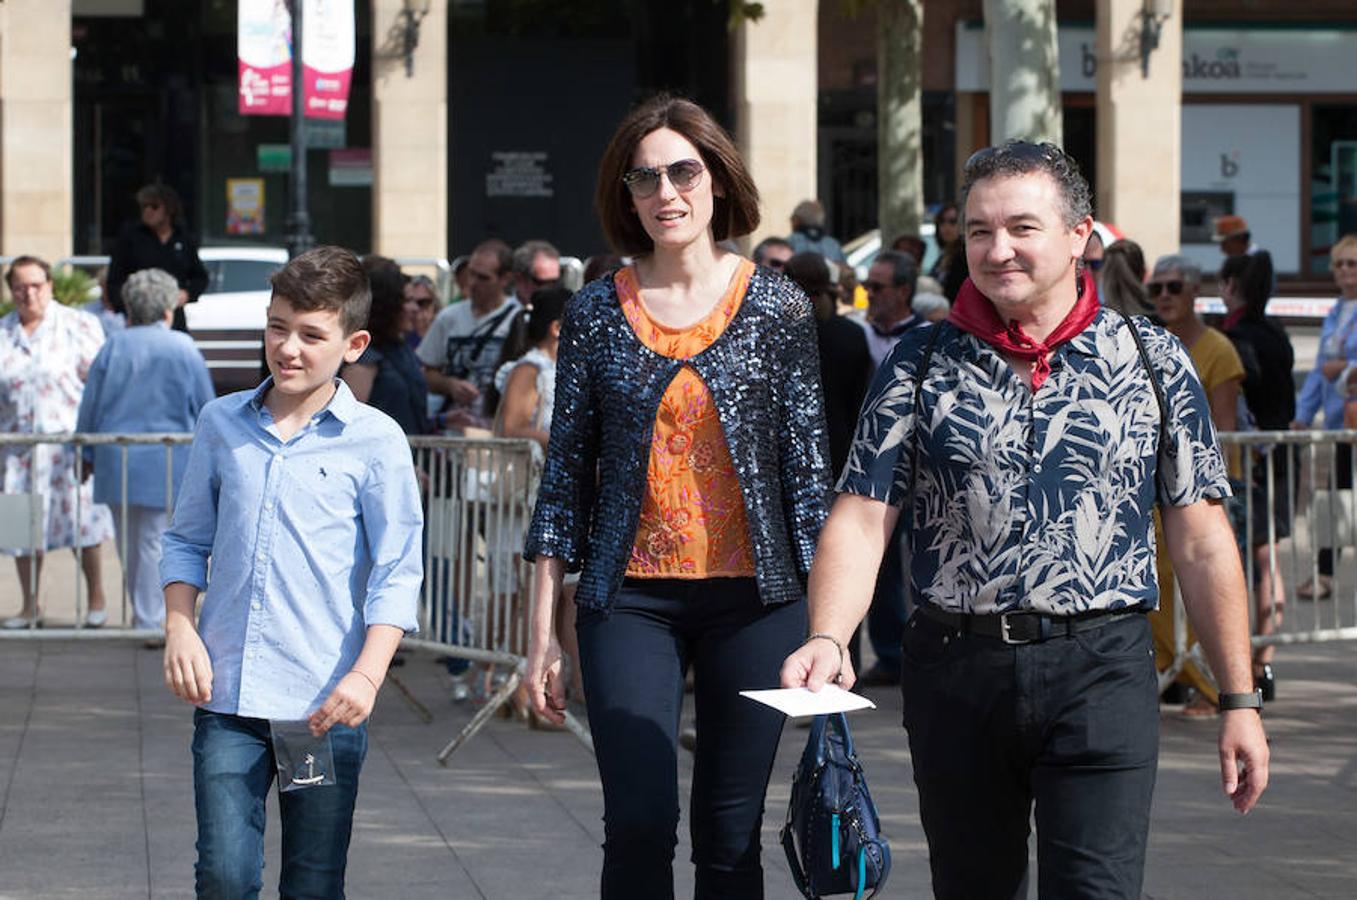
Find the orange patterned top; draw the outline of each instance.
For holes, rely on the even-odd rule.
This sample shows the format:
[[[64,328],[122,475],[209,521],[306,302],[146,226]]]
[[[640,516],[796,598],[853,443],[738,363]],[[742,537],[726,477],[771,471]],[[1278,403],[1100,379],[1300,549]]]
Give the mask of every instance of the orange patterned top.
[[[711,392],[692,368],[682,367],[663,395],[656,417],[638,528],[626,573],[627,577],[662,578],[750,577],[756,573],[740,488]],[[721,334],[739,309],[755,265],[744,259],[722,298],[703,320],[679,331],[654,321],[643,306],[634,268],[627,267],[616,272],[615,283],[624,313],[635,334],[650,350],[672,359],[688,359],[704,350]]]

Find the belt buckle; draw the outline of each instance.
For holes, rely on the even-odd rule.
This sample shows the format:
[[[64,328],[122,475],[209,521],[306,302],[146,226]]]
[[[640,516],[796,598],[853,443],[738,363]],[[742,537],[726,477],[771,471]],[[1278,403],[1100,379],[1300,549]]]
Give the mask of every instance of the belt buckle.
[[[1009,645],[1023,645],[1033,643],[1033,639],[1029,638],[1016,638],[1011,635],[1011,631],[1010,616],[1022,614],[1011,612],[1000,613],[999,625],[1000,623],[1000,637],[1003,643]]]

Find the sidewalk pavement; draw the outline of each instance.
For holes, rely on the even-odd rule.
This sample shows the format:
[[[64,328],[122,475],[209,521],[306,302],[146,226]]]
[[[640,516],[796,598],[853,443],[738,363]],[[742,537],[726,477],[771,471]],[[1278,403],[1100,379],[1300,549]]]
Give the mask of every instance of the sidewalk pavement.
[[[189,708],[165,692],[158,654],[127,640],[0,643],[0,898],[165,898],[191,896],[194,847]],[[427,654],[414,654],[394,673],[436,716],[427,726],[390,685],[384,689],[374,716],[350,855],[348,895],[353,898],[484,898],[565,900],[596,897],[602,835],[600,791],[592,756],[572,737],[497,719],[440,768],[434,754],[470,716],[470,708],[450,702],[443,669]],[[1212,724],[1181,721],[1165,710],[1145,896],[1156,898],[1353,897],[1357,889],[1357,656],[1351,643],[1285,647],[1278,654],[1279,699],[1267,712],[1274,762],[1271,786],[1259,810],[1241,819],[1220,793]],[[855,737],[892,846],[894,868],[885,898],[929,897],[927,863],[896,690],[869,690],[881,709],[852,714]],[[805,731],[788,727],[775,769],[763,837],[768,898],[796,898],[776,836]],[[264,897],[275,897],[279,838],[275,801],[270,799]],[[692,896],[692,876],[684,824],[676,861],[677,897]],[[691,757],[681,753],[681,778],[688,783]]]

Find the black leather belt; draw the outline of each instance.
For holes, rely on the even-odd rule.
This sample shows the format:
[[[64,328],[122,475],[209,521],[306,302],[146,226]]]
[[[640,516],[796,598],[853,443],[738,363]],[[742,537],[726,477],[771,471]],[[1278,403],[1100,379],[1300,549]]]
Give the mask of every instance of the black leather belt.
[[[982,615],[951,612],[921,602],[916,608],[921,615],[957,631],[996,639],[1015,645],[1041,642],[1057,637],[1068,636],[1096,629],[1120,620],[1144,614],[1138,609],[1099,610],[1067,616],[1056,616],[1030,611],[1019,611]]]

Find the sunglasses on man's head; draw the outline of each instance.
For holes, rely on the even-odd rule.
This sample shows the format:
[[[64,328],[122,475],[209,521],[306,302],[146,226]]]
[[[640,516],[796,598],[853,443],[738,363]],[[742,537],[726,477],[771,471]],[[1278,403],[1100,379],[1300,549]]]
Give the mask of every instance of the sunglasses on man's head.
[[[1147,286],[1148,295],[1152,298],[1158,297],[1162,293],[1166,291],[1170,295],[1176,296],[1182,294],[1185,286],[1184,282],[1180,280],[1173,280],[1164,282],[1150,282]]]
[[[684,159],[669,164],[663,167],[640,167],[629,170],[621,178],[635,199],[645,199],[655,194],[659,187],[661,175],[666,175],[674,189],[681,192],[692,190],[697,184],[704,169],[703,163],[694,159]]]
[[[965,163],[964,170],[968,170],[993,156],[1001,153],[1013,160],[1026,162],[1031,161],[1055,162],[1065,156],[1064,151],[1056,145],[1049,143],[1036,143],[1015,140],[1002,145],[982,148],[970,156]]]

